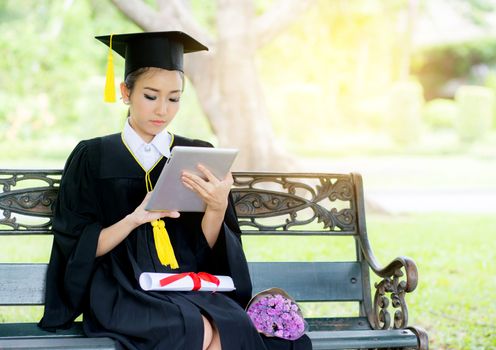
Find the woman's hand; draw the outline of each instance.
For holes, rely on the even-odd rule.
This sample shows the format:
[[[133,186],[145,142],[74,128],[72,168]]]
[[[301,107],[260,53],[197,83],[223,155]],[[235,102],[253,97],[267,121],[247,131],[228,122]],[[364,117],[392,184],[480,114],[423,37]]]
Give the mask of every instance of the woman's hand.
[[[224,179],[220,180],[215,177],[210,171],[200,164],[198,168],[205,176],[207,180],[202,179],[200,176],[186,172],[183,173],[182,180],[185,186],[199,195],[206,202],[206,208],[201,225],[203,233],[210,247],[214,246],[219,235],[224,219],[225,214],[228,204],[228,195],[234,181],[231,173],[228,173]]]
[[[119,244],[137,227],[145,223],[164,217],[168,217],[175,218],[179,217],[179,212],[175,211],[171,211],[149,212],[144,209],[150,199],[151,193],[150,191],[145,197],[141,204],[131,213],[121,220],[110,226],[102,230],[99,236],[96,254],[97,257],[104,255],[113,249]]]
[[[158,219],[165,217],[177,218],[181,215],[176,211],[148,211],[144,209],[149,201],[151,196],[152,192],[147,193],[147,194],[142,202],[128,217],[135,226],[136,228],[142,224]]]
[[[201,165],[198,165],[198,169],[204,174],[207,180],[205,180],[199,176],[188,172],[183,172],[182,177],[183,184],[188,188],[199,195],[207,205],[207,211],[212,211],[225,213],[228,203],[228,195],[234,181],[231,173],[228,173],[224,179],[220,180],[215,177],[207,168]]]

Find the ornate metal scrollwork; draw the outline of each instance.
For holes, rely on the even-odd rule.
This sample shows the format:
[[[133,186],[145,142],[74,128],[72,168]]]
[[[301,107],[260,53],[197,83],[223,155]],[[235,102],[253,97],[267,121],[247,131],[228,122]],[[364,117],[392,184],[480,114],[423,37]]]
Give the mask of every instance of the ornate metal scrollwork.
[[[355,209],[353,184],[350,177],[345,175],[319,174],[310,175],[306,174],[268,174],[236,173],[235,178],[233,196],[240,226],[270,233],[290,230],[296,232],[304,226],[313,223],[319,223],[321,227],[311,231],[334,232],[341,232],[345,234],[352,234],[356,232],[356,213]],[[338,201],[347,207],[339,208],[332,205]],[[267,219],[271,218],[270,224],[262,223],[260,219]]]
[[[405,300],[405,293],[407,292],[406,281],[400,279],[404,276],[401,268],[397,268],[392,277],[385,277],[379,282],[375,284],[376,290],[374,298],[374,322],[377,329],[386,329],[393,328],[398,329],[405,328],[408,323],[408,309]],[[391,315],[389,311],[390,304],[395,309],[393,323],[391,326]]]
[[[0,226],[10,227],[11,230],[2,229],[3,232],[21,233],[28,230],[37,233],[48,233],[51,225],[51,217],[60,182],[61,170],[36,171],[30,170],[5,170],[0,172]],[[33,220],[33,217],[46,218],[45,220],[41,219]]]
[[[280,174],[258,173],[234,173],[235,181],[232,193],[241,228],[262,233],[276,233],[284,230],[295,233],[307,231],[348,235],[357,233],[354,187],[351,176],[336,174]],[[41,233],[49,233],[52,212],[60,183],[61,171],[5,170],[0,173],[0,225],[21,233],[26,230]],[[33,223],[33,217],[46,218],[44,223]],[[27,180],[36,181],[36,185],[26,182]],[[4,235],[9,230],[2,229]]]
[[[52,215],[52,207],[55,201],[57,194],[57,190],[52,188],[46,189],[39,189],[13,191],[8,194],[0,195],[0,209],[9,210],[22,214],[48,217]]]

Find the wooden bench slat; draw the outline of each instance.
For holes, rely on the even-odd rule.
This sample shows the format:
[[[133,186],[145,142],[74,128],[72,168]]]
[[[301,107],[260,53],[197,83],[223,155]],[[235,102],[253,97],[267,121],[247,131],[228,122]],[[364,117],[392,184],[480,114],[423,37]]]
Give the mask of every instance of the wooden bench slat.
[[[75,322],[70,328],[57,330],[56,332],[52,332],[46,331],[38,327],[36,323],[0,323],[0,339],[3,340],[11,338],[25,337],[28,338],[36,338],[63,337],[72,338],[79,337],[83,337],[84,335],[81,322]]]
[[[115,343],[112,339],[108,338],[58,338],[30,339],[14,339],[0,340],[0,349],[14,349],[18,350],[37,349],[37,350],[60,349],[87,350],[92,350],[96,349],[105,350],[116,350]]]
[[[82,327],[82,322],[77,321],[70,328],[58,330],[55,332],[46,331],[38,327],[36,323],[0,323],[0,340],[23,337],[24,338],[46,338],[61,337],[72,338],[83,337],[84,333]],[[310,331],[314,332],[322,330],[334,330],[338,331],[347,330],[371,330],[370,325],[365,317],[337,317],[335,318],[306,318]]]
[[[417,340],[415,334],[393,335],[394,331],[384,331],[385,335],[375,334],[365,337],[363,335],[353,331],[343,332],[348,334],[339,335],[334,332],[312,332],[308,333],[314,350],[362,349],[367,349],[371,347],[376,348],[408,347],[417,348]],[[95,349],[110,350],[115,349],[115,343],[112,339],[106,338],[49,338],[45,339],[27,339],[17,340],[13,339],[5,340],[0,340],[0,348],[3,349],[64,349],[87,350]],[[378,333],[382,331],[374,331],[374,333]],[[410,331],[400,331],[404,333]]]
[[[249,266],[254,288],[254,293],[276,286],[285,290],[290,295],[298,301],[363,301],[362,287],[361,268],[359,262],[250,262]]]
[[[409,330],[389,330],[387,331],[355,330],[353,331],[312,331],[308,333],[313,345],[314,350],[352,349],[379,348],[408,347],[417,348],[417,339],[414,333]],[[115,345],[114,341],[108,338],[86,338],[75,335],[72,337],[56,333],[56,338],[51,334],[47,332],[47,336],[41,337],[31,337],[29,332],[21,332],[6,338],[0,338],[0,349],[49,349],[66,348],[82,350],[83,349],[114,349]],[[22,327],[29,325],[33,328],[36,324],[22,324]],[[23,340],[15,339],[15,336],[23,337]],[[13,327],[17,324],[9,324]]]
[[[250,262],[249,266],[255,292],[277,286],[285,290],[298,301],[362,301],[362,284],[360,264],[356,262],[315,262],[311,263],[297,262]],[[0,305],[41,305],[44,301],[44,289],[47,264],[11,264],[1,263],[0,268],[0,275],[4,277],[0,287]],[[291,271],[290,277],[286,274]]]
[[[309,327],[309,331],[327,331],[338,330],[370,330],[372,329],[368,320],[366,317],[323,317],[313,318],[305,317]]]
[[[406,347],[417,348],[418,343],[416,335],[409,330],[401,329],[403,330],[391,330],[349,331],[334,331],[312,332],[307,333],[312,341],[313,350],[326,350],[349,349],[391,348],[400,347]]]
[[[2,283],[0,283],[0,305],[41,305],[44,301],[45,280],[47,264],[24,264],[16,263],[14,264],[0,263],[0,276],[2,276]]]

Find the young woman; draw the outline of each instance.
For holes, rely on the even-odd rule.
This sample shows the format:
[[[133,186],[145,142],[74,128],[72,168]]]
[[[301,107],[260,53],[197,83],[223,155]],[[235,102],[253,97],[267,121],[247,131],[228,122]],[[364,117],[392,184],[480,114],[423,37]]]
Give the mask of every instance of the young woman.
[[[129,349],[165,349],[169,350],[232,349],[262,350],[267,349],[311,349],[310,340],[305,336],[294,342],[261,336],[253,326],[243,308],[251,296],[251,284],[236,217],[229,195],[233,180],[231,174],[219,180],[204,168],[200,168],[207,180],[186,172],[182,178],[184,185],[199,195],[206,203],[205,213],[149,212],[144,210],[152,188],[174,146],[212,147],[208,143],[171,134],[165,129],[178,112],[184,84],[183,71],[183,53],[208,49],[182,32],[157,32],[115,35],[97,38],[125,58],[125,81],[119,86],[123,102],[129,105],[129,114],[123,132],[80,142],[67,160],[62,179],[53,222],[54,240],[48,272],[44,315],[39,325],[46,329],[69,327],[75,318],[83,312],[83,329],[88,336],[106,336],[115,339],[120,346]],[[157,272],[176,273],[201,271],[217,275],[230,275],[237,289],[230,293],[187,292],[144,292],[137,281],[142,272]],[[173,252],[173,259],[164,257],[160,246],[164,239],[151,226],[163,218]]]

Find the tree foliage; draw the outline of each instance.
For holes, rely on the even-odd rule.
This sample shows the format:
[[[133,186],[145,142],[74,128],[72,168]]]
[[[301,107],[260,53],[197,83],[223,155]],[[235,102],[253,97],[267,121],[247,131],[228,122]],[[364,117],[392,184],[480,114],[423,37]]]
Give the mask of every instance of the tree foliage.
[[[111,109],[98,102],[102,100],[97,94],[96,86],[102,83],[101,77],[105,67],[105,50],[99,51],[92,34],[104,33],[118,28],[134,28],[126,21],[109,5],[102,8],[99,1],[67,1],[34,0],[32,1],[3,1],[0,10],[0,29],[2,33],[0,40],[3,55],[0,59],[0,84],[3,88],[0,92],[0,118],[3,134],[8,139],[22,142],[37,138],[42,139],[54,134],[69,135],[73,138],[89,137],[93,133],[103,133],[108,130],[109,120],[103,116]]]
[[[484,85],[490,71],[495,69],[496,55],[496,44],[493,39],[488,38],[466,42],[440,45],[423,49],[417,52],[414,56],[412,66],[412,73],[417,76],[425,88],[426,99],[432,99],[438,97],[447,97],[452,98],[454,93],[453,89],[443,90],[450,80],[458,79],[457,85],[464,84],[471,84]]]
[[[405,32],[403,24],[411,0],[319,0],[317,4],[256,54],[254,63],[275,135],[291,152],[344,152],[347,137],[350,146],[369,150],[373,145],[362,143],[349,133],[366,131],[381,136],[388,124],[388,92],[401,75],[402,58],[405,54]],[[107,48],[92,38],[97,35],[141,30],[116,9],[111,0],[23,0],[0,0],[0,70],[0,152],[15,157],[9,150],[13,147],[33,154],[63,159],[78,140],[121,130],[126,111],[121,104],[109,105],[102,102]],[[416,53],[412,71],[419,77],[428,98],[439,95],[439,87],[454,77],[462,77],[465,83],[483,83],[478,67],[492,71],[496,48],[490,40],[435,48]],[[171,126],[173,131],[193,137],[205,138],[215,143],[215,136],[192,86],[193,82],[188,82],[180,113]],[[188,4],[196,21],[212,39],[218,36],[217,1],[189,0]],[[492,8],[493,0],[453,0],[450,5],[459,7],[461,11],[481,13]],[[254,14],[257,19],[281,1],[273,0],[254,0]],[[115,59],[116,75],[123,71],[123,60]],[[145,0],[153,11],[159,8],[156,0]],[[495,85],[494,73],[488,84]],[[170,1],[158,1],[164,5]]]

